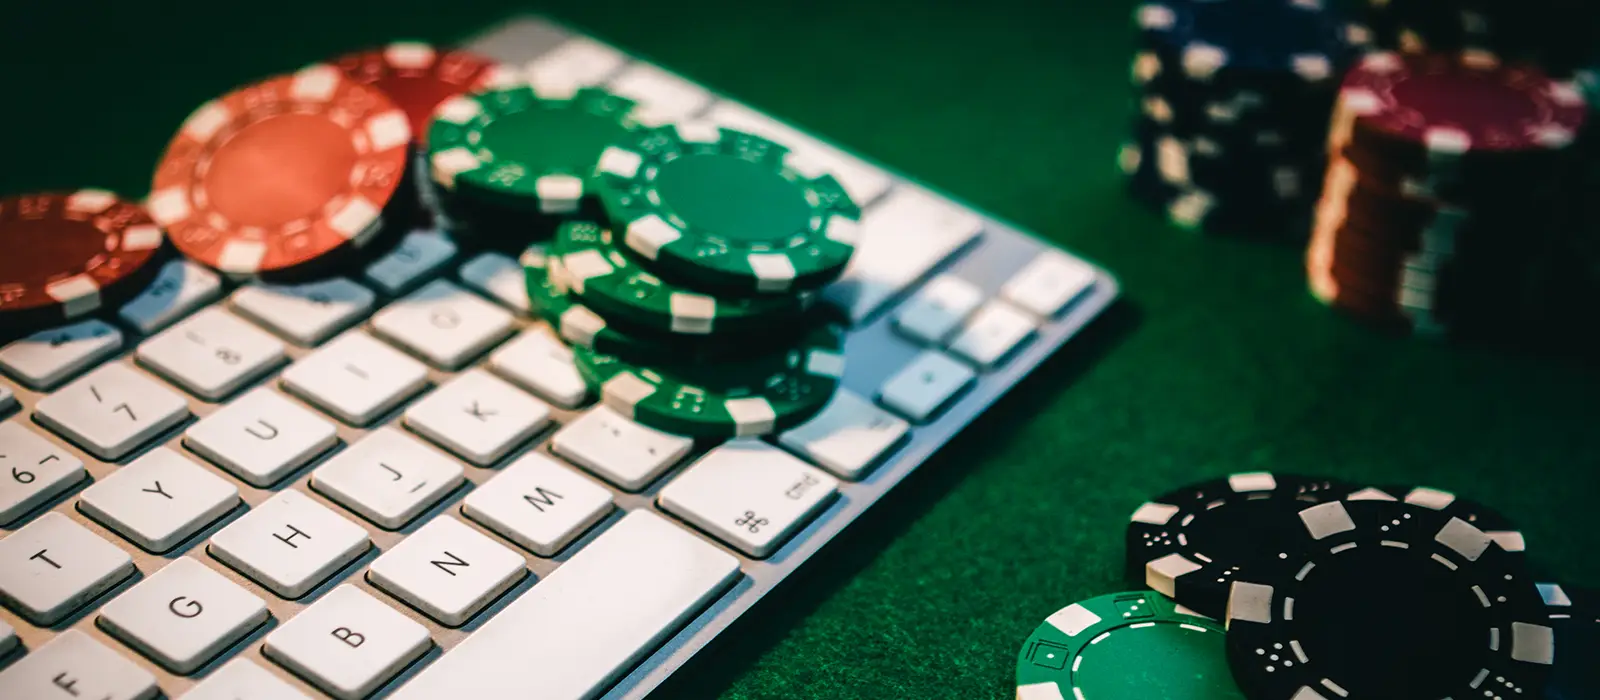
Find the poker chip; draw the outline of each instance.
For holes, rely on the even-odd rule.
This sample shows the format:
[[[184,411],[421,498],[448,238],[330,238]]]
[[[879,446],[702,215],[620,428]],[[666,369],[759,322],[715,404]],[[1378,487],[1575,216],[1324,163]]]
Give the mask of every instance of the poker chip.
[[[812,326],[798,342],[774,350],[713,362],[678,362],[656,361],[644,366],[579,346],[572,349],[580,374],[608,407],[641,424],[675,434],[710,440],[761,435],[790,429],[817,415],[832,397],[845,370],[842,327],[831,323]]]
[[[606,147],[597,166],[605,214],[630,251],[649,261],[663,275],[707,289],[739,293],[776,294],[816,289],[838,278],[853,255],[861,212],[837,180],[781,145],[759,136],[706,124],[683,124],[647,129]]]
[[[423,42],[395,42],[381,48],[347,54],[332,61],[350,80],[379,89],[404,111],[410,122],[412,138],[418,141],[426,140],[434,113],[442,102],[465,94],[514,86],[519,80],[516,71],[484,56],[460,49],[442,49]]]
[[[1394,498],[1412,504],[1443,512],[1453,517],[1458,518],[1482,531],[1504,550],[1517,555],[1526,551],[1526,545],[1523,533],[1509,518],[1483,503],[1460,497],[1451,492],[1428,487],[1408,487],[1385,486],[1359,491],[1350,498]]]
[[[594,88],[584,88],[565,96],[541,96],[526,84],[453,97],[438,104],[428,136],[430,172],[448,216],[466,229],[488,237],[510,228],[534,229],[535,234],[549,235],[560,220],[575,217],[593,220],[599,217],[594,171],[604,149],[640,127],[633,117],[634,101]]]
[[[411,132],[406,114],[381,92],[350,80],[337,67],[322,64],[246,86],[199,107],[185,121],[158,163],[147,205],[152,218],[164,228],[176,247],[189,258],[238,277],[283,277],[318,264],[331,264],[338,255],[371,243],[382,230],[384,211],[403,180]]]
[[[1579,90],[1573,83],[1552,80],[1531,66],[1510,66],[1485,51],[1467,51],[1456,54],[1403,55],[1391,52],[1368,53],[1345,75],[1329,132],[1330,152],[1348,151],[1347,157],[1373,175],[1404,179],[1414,188],[1442,198],[1491,191],[1515,178],[1540,177],[1549,180],[1554,159],[1571,145],[1586,121],[1587,107]],[[1525,186],[1538,180],[1519,180]]]
[[[1554,634],[1523,560],[1495,546],[1487,534],[1449,513],[1391,499],[1331,501],[1305,508],[1290,523],[1276,553],[1233,584],[1226,613],[1228,659],[1238,685],[1252,698],[1418,698],[1541,697],[1555,654]]]
[[[1280,240],[1304,239],[1324,163],[1324,145],[1329,117],[1343,70],[1366,45],[1366,30],[1348,20],[1338,7],[1298,1],[1173,0],[1141,4],[1134,14],[1139,44],[1131,69],[1138,112],[1132,126],[1133,136],[1118,157],[1133,198],[1163,212],[1175,227],[1208,233]]]
[[[0,198],[0,275],[0,325],[8,336],[15,332],[26,333],[126,302],[141,292],[160,267],[152,262],[161,250],[164,234],[142,207],[103,190],[85,189],[73,192],[39,193]]]
[[[672,337],[662,334],[651,335],[639,329],[626,328],[613,323],[571,298],[560,262],[550,256],[547,244],[537,242],[524,251],[518,259],[524,270],[529,299],[535,310],[566,342],[605,354],[614,354],[631,361],[647,362],[667,358],[677,360],[703,360],[734,355],[744,348],[743,344],[716,342],[702,342],[696,338]]]
[[[1539,583],[1537,587],[1546,607],[1548,625],[1555,630],[1556,648],[1555,661],[1543,700],[1591,700],[1600,696],[1600,670],[1593,661],[1600,658],[1600,590],[1567,586],[1555,583]]]
[[[1202,615],[1219,619],[1225,614],[1231,582],[1242,576],[1249,577],[1262,556],[1270,555],[1286,524],[1304,507],[1344,497],[1357,489],[1347,484],[1317,477],[1254,471],[1186,485],[1143,504],[1132,513],[1125,537],[1127,575]]]
[[[778,328],[802,315],[812,304],[816,296],[805,294],[722,297],[691,289],[656,277],[620,249],[611,232],[594,223],[574,221],[562,224],[557,231],[553,248],[559,257],[563,278],[575,297],[598,314],[648,331],[694,336],[745,334]]]
[[[1016,700],[1093,700],[1099,698],[1161,698],[1165,700],[1243,700],[1246,696],[1238,690],[1229,674],[1224,627],[1211,619],[1194,615],[1151,591],[1113,593],[1074,603],[1053,613],[1029,635],[1021,648],[1017,661]]]
[[[1555,320],[1562,296],[1551,283],[1569,230],[1569,205],[1561,203],[1562,183],[1576,157],[1575,134],[1586,124],[1586,108],[1575,89],[1523,67],[1505,68],[1491,56],[1469,52],[1445,57],[1371,53],[1346,77],[1329,139],[1330,157],[1306,255],[1308,282],[1314,298],[1377,327],[1439,338],[1496,338],[1544,320]]]

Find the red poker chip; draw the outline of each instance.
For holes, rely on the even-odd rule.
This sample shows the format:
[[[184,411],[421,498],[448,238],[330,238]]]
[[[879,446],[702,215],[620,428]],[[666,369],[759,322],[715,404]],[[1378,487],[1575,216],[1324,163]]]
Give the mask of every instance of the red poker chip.
[[[0,199],[0,263],[0,323],[9,331],[27,330],[81,316],[101,308],[122,303],[138,293],[157,268],[152,262],[162,246],[164,234],[142,207],[106,191],[86,189],[74,192],[29,194]]]
[[[1575,84],[1552,80],[1534,67],[1505,65],[1488,52],[1468,51],[1455,54],[1404,55],[1392,52],[1370,53],[1348,72],[1342,85],[1331,132],[1336,149],[1357,138],[1356,129],[1384,138],[1423,145],[1428,151],[1459,154],[1481,151],[1502,152],[1562,150],[1573,142],[1584,124],[1588,107]]]
[[[391,98],[409,116],[413,139],[419,142],[424,140],[435,109],[440,103],[454,96],[515,84],[518,80],[515,71],[489,58],[463,50],[441,50],[422,42],[394,42],[383,48],[348,54],[333,61],[351,80],[379,89]]]
[[[334,66],[318,63],[294,74],[259,81],[203,105],[188,117],[158,164],[147,206],[153,219],[164,227],[177,248],[190,258],[229,274],[248,276],[282,273],[316,262],[330,253],[368,244],[382,228],[382,215],[406,172],[411,131],[408,116],[383,92],[348,79]]]

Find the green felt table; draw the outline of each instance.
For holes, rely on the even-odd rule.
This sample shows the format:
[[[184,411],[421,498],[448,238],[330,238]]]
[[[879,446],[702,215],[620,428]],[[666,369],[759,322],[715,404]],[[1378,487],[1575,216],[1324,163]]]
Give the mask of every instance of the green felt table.
[[[454,42],[516,10],[541,10],[936,186],[1108,266],[1125,286],[1125,302],[1030,378],[861,522],[733,643],[719,645],[674,696],[749,698],[1009,698],[1019,644],[1046,615],[1075,600],[1119,589],[1125,518],[1143,500],[1184,482],[1248,470],[1320,472],[1364,483],[1425,483],[1489,502],[1520,523],[1540,565],[1570,580],[1599,585],[1600,371],[1566,356],[1436,344],[1375,334],[1330,312],[1307,296],[1295,247],[1202,237],[1179,231],[1124,198],[1113,161],[1129,115],[1127,4],[1002,0],[966,3],[901,0],[752,3],[724,0],[618,3],[599,0],[545,7],[499,2],[281,0],[269,3],[152,3],[12,3],[1,21],[5,104],[0,191],[100,185],[143,196],[155,156],[190,109],[236,84],[399,36]]]

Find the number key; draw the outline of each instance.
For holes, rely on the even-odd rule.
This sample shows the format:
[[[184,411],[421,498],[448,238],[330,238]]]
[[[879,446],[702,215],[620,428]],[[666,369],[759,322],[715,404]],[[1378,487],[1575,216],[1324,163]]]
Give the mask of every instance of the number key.
[[[213,306],[203,310],[140,345],[136,353],[138,360],[201,398],[214,401],[226,396],[281,362],[285,356],[283,343],[252,325]]]
[[[65,326],[38,332],[9,344],[0,350],[0,368],[31,387],[40,390],[48,390],[112,354],[122,346],[123,337],[121,331],[103,321],[92,319]]]
[[[207,268],[186,260],[176,260],[166,264],[151,283],[141,294],[119,310],[119,317],[142,334],[152,334],[220,295],[222,284],[219,276]]]
[[[86,476],[83,463],[68,452],[16,422],[0,423],[0,525],[6,524],[66,490]]]
[[[35,418],[45,426],[71,440],[96,456],[106,460],[117,460],[188,417],[190,412],[184,398],[119,362],[100,367],[38,402],[35,411]]]

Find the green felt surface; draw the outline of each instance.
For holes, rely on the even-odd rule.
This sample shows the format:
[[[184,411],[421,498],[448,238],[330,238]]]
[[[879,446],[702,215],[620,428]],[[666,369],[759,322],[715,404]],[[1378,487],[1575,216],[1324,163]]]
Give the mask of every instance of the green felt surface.
[[[1188,480],[1258,469],[1320,472],[1358,481],[1426,483],[1490,502],[1521,523],[1539,562],[1571,580],[1600,584],[1594,500],[1600,491],[1600,372],[1567,358],[1447,346],[1375,335],[1319,307],[1304,291],[1299,250],[1182,234],[1122,197],[1112,161],[1127,115],[1128,7],[1118,2],[1053,3],[1001,0],[978,3],[819,0],[805,4],[678,0],[650,4],[595,1],[542,9],[699,81],[839,142],[1101,262],[1121,276],[1127,300],[1089,334],[1048,363],[856,528],[734,644],[722,644],[677,695],[741,698],[997,698],[1011,695],[1017,645],[1045,616],[1073,600],[1119,589],[1123,523],[1141,500]],[[523,5],[481,2],[348,3],[284,0],[271,3],[10,3],[1,22],[5,101],[0,191],[96,185],[142,195],[159,149],[191,108],[236,84],[396,36],[455,41]]]

